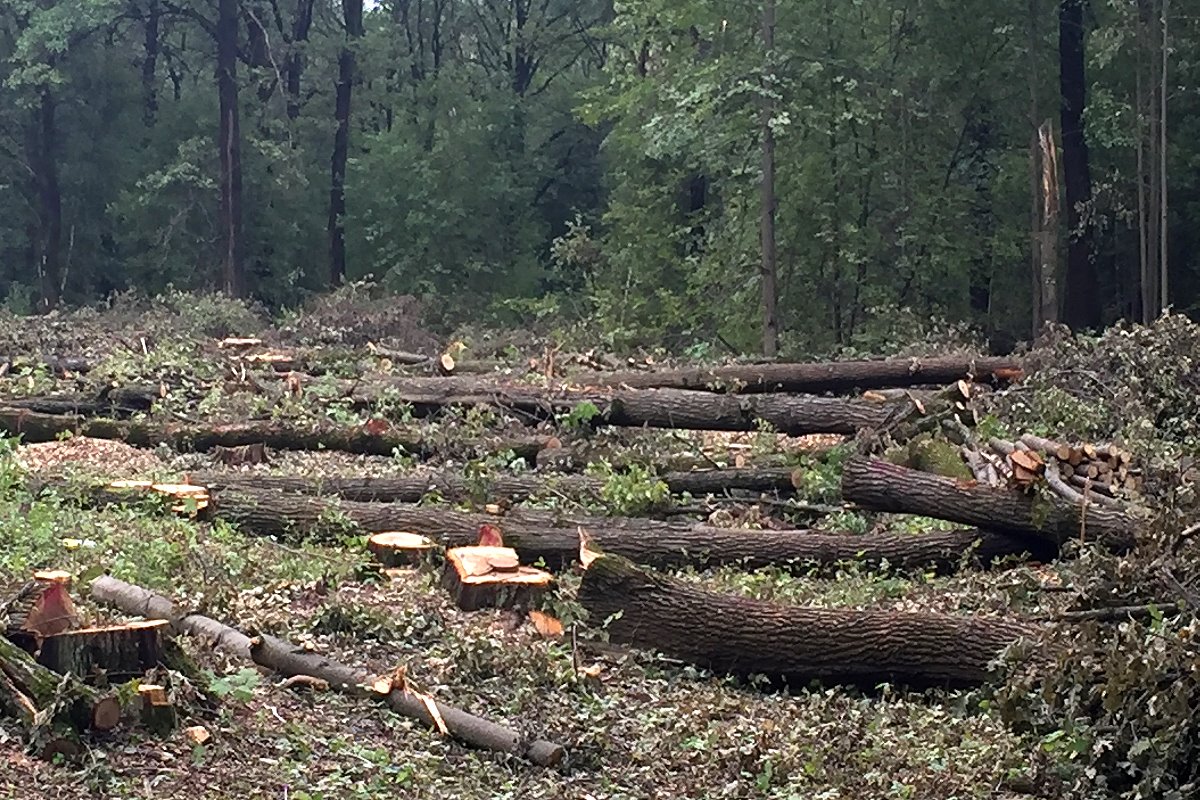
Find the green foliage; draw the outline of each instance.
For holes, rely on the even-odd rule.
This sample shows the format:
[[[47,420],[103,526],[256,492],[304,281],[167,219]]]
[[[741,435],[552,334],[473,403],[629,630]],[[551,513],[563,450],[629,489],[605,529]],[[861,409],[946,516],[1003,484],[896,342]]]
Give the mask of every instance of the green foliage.
[[[634,516],[648,512],[668,501],[670,497],[670,490],[666,483],[657,477],[651,468],[636,463],[622,470],[615,469],[606,459],[588,464],[586,474],[603,479],[604,483],[601,489],[602,500],[612,514]]]
[[[254,696],[254,691],[261,681],[261,677],[258,671],[253,668],[247,667],[223,676],[218,676],[210,671],[204,672],[208,680],[207,690],[213,695],[218,698],[224,699],[228,698],[243,703],[249,702]]]

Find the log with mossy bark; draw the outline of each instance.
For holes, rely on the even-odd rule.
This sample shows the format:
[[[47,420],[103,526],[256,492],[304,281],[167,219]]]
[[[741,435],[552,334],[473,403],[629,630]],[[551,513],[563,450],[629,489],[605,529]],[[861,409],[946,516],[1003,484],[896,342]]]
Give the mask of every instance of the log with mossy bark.
[[[377,681],[366,671],[337,662],[320,654],[269,636],[250,637],[216,620],[198,615],[178,613],[169,598],[107,576],[100,576],[91,583],[92,598],[113,606],[127,614],[170,620],[179,628],[222,644],[226,650],[287,677],[304,675],[323,680],[333,689],[359,696],[378,698],[402,716],[415,719],[432,728],[444,726],[449,735],[471,746],[521,757],[541,766],[557,766],[566,752],[559,744],[523,735],[519,732],[416,693],[403,685],[389,684],[386,691],[378,691]]]
[[[549,441],[549,437],[528,435],[505,439],[441,444],[414,430],[394,427],[385,423],[369,423],[359,426],[261,420],[208,424],[118,420],[71,415],[54,415],[0,406],[0,431],[11,436],[20,436],[26,443],[56,441],[65,434],[123,441],[134,446],[152,447],[164,444],[181,451],[206,451],[218,446],[229,447],[260,444],[272,449],[289,450],[331,450],[362,454],[390,456],[397,451],[429,456],[442,449],[485,449],[490,452],[512,451],[518,456],[533,460],[537,452]]]
[[[975,480],[945,477],[911,469],[878,458],[854,457],[843,466],[842,498],[869,510],[925,516],[962,524],[979,526],[1014,536],[1040,539],[1049,545],[1060,546],[1069,540],[1097,541],[1118,553],[1134,546],[1137,519],[1124,511],[1096,506],[1076,506],[1057,496],[1013,488],[988,486]]]
[[[952,356],[908,359],[871,360],[816,363],[773,363],[611,373],[589,376],[585,380],[596,385],[623,386],[634,388],[712,389],[717,391],[746,393],[791,392],[819,393],[943,384],[969,378],[984,382],[1007,383],[1021,376],[1020,362],[1008,358]]]
[[[580,500],[600,500],[607,482],[599,477],[565,474],[500,474],[469,478],[456,473],[440,472],[392,477],[289,477],[249,473],[203,473],[191,475],[191,482],[212,488],[261,489],[324,496],[334,496],[361,502],[417,502],[432,494],[451,500],[480,497],[496,502],[502,499],[521,501],[531,497],[564,496]],[[781,467],[763,467],[668,472],[659,477],[671,493],[701,496],[738,492],[795,494],[795,470]]]
[[[768,602],[707,590],[698,585],[643,569],[622,558],[602,554],[587,566],[578,597],[595,629],[603,626],[612,641],[652,649],[717,672],[744,675],[760,674],[790,682],[818,680],[871,686],[883,681],[922,686],[981,684],[990,678],[989,663],[1019,638],[1037,631],[1031,624],[1000,617],[964,616],[930,613],[811,608]]]

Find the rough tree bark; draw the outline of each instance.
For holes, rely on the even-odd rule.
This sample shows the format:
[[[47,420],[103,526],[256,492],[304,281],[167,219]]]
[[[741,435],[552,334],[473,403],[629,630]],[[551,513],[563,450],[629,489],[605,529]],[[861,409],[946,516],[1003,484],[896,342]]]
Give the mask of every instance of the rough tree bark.
[[[725,391],[744,393],[785,392],[823,393],[949,383],[972,376],[981,381],[1005,382],[1020,373],[1020,363],[1014,359],[985,357],[972,358],[954,357],[936,357],[924,359],[900,359],[814,363],[792,363],[737,365],[648,371],[618,372],[588,376],[585,381],[590,385],[623,386],[636,389],[649,388],[702,389],[713,387]]]
[[[772,603],[709,591],[693,584],[643,570],[620,558],[601,556],[587,567],[578,597],[597,628],[608,620],[606,629],[611,640],[653,649],[715,671],[745,675],[762,674],[787,681],[822,680],[867,685],[885,681],[917,685],[974,685],[989,679],[988,663],[1018,638],[1036,632],[1033,625],[999,617],[963,617],[931,613],[911,613],[808,608]]]
[[[216,30],[217,58],[216,76],[218,85],[219,107],[218,145],[220,164],[220,194],[219,215],[222,280],[222,288],[228,295],[241,298],[246,292],[244,272],[242,231],[243,225],[241,151],[237,73],[239,13],[239,0],[219,0]]]
[[[1020,490],[989,486],[972,481],[954,479],[902,467],[880,459],[856,457],[844,464],[842,485],[843,498],[870,510],[927,516],[969,525],[977,525],[1018,537],[1042,539],[1048,545],[1057,547],[1072,539],[1098,540],[1115,551],[1126,551],[1134,545],[1135,520],[1122,511],[1092,506],[1082,509],[1055,497],[1026,494]]]
[[[749,569],[777,566],[806,570],[813,565],[859,560],[873,564],[887,563],[896,568],[925,567],[952,569],[965,559],[986,563],[1000,557],[1030,552],[1045,557],[1053,554],[1052,545],[1027,538],[973,531],[954,531],[925,534],[881,533],[861,536],[803,530],[757,531],[721,528],[703,524],[616,517],[600,517],[515,508],[502,516],[454,511],[441,506],[423,506],[395,503],[332,502],[310,497],[263,491],[226,490],[211,492],[211,503],[204,513],[258,534],[279,536],[345,533],[347,527],[357,532],[404,531],[424,535],[445,548],[476,544],[483,524],[500,528],[505,545],[514,548],[526,564],[542,559],[551,566],[564,566],[579,558],[579,530],[583,528],[599,549],[651,566],[678,566],[704,564],[739,564]]]
[[[479,495],[492,502],[504,499],[520,501],[532,496],[565,495],[575,499],[601,499],[606,480],[583,475],[557,474],[499,475],[472,481],[454,472],[437,473],[396,477],[341,477],[311,478],[232,473],[193,474],[190,482],[212,488],[257,489],[339,497],[360,502],[418,502],[431,492],[455,501]],[[668,472],[660,477],[673,494],[688,493],[695,496],[724,493],[728,491],[794,493],[792,470],[787,468],[746,468]]]
[[[534,420],[549,420],[584,403],[591,403],[599,413],[590,420],[593,425],[735,431],[757,431],[764,422],[782,434],[799,435],[817,433],[853,434],[860,429],[879,426],[905,401],[881,402],[855,398],[831,398],[779,393],[744,395],[673,389],[547,390],[520,384],[454,377],[450,378],[400,378],[373,385],[346,381],[346,393],[358,406],[368,406],[385,397],[411,405],[417,414],[435,413],[446,407],[484,405],[497,407]]]
[[[331,184],[328,223],[327,227],[330,253],[330,286],[340,286],[346,277],[345,221],[346,208],[345,183],[349,144],[352,94],[356,76],[356,47],[363,34],[363,0],[342,0],[343,15],[346,39],[339,54],[334,116],[336,125],[334,145],[331,161]]]
[[[1084,127],[1087,87],[1086,79],[1084,9],[1088,0],[1060,0],[1059,15],[1059,45],[1063,176],[1068,234],[1068,248],[1064,295],[1064,321],[1074,329],[1097,328],[1101,322],[1101,306],[1096,283],[1093,225],[1090,210],[1092,188],[1088,149]]]
[[[229,447],[261,443],[272,449],[291,450],[333,450],[363,454],[391,456],[396,449],[421,455],[452,449],[460,445],[465,450],[479,449],[497,452],[511,450],[520,457],[533,460],[551,437],[529,436],[495,441],[451,442],[444,445],[425,438],[416,431],[397,428],[378,430],[362,427],[258,421],[203,425],[93,419],[71,415],[50,415],[25,410],[0,407],[0,430],[11,436],[21,436],[26,443],[54,441],[65,433],[95,438],[121,440],[136,446],[149,447],[166,444],[178,450],[206,451],[218,446]]]

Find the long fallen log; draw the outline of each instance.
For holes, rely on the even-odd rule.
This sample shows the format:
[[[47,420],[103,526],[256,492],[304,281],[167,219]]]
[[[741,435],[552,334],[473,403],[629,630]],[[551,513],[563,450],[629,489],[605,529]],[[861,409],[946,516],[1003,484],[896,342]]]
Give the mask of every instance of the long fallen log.
[[[219,446],[230,447],[261,443],[272,449],[289,450],[334,450],[362,454],[390,456],[397,450],[427,456],[443,447],[417,431],[386,425],[342,426],[325,424],[285,423],[266,420],[231,423],[196,424],[95,418],[71,414],[45,414],[18,408],[0,407],[0,431],[11,436],[21,436],[26,443],[56,441],[64,434],[125,441],[133,446],[152,447],[165,444],[182,451],[207,451]],[[512,450],[518,456],[532,460],[551,438],[544,436],[524,436],[491,442],[461,442],[462,449],[482,447],[492,451]]]
[[[480,479],[469,479],[459,474],[440,472],[430,474],[393,477],[325,477],[311,478],[239,473],[211,473],[190,475],[191,482],[211,488],[260,489],[323,496],[334,496],[361,502],[417,502],[429,494],[436,494],[446,499],[459,499],[482,496],[491,501],[505,499],[520,501],[535,496],[562,495],[580,499],[600,499],[607,481],[591,476],[568,474],[533,474],[488,476]],[[673,494],[690,494],[694,496],[719,495],[731,491],[794,494],[793,470],[785,468],[733,468],[670,472],[659,477]]]
[[[741,530],[675,521],[563,514],[531,509],[512,509],[504,516],[455,511],[442,506],[387,503],[332,502],[322,499],[271,491],[213,491],[211,505],[203,512],[257,534],[281,536],[300,534],[320,535],[332,526],[353,526],[356,532],[406,531],[424,535],[445,548],[475,544],[483,524],[500,527],[505,544],[515,549],[526,564],[542,559],[554,567],[570,563],[578,557],[578,532],[582,528],[605,550],[651,566],[674,566],[737,563],[749,568],[776,566],[807,569],[814,565],[856,561],[902,568],[930,567],[953,570],[967,556],[985,564],[1005,556],[1029,552],[1042,559],[1054,553],[1047,543],[985,531],[940,531],[923,534],[887,533],[859,535],[800,530]]]
[[[1025,493],[1019,490],[945,477],[908,468],[875,458],[856,457],[848,460],[843,468],[842,487],[843,498],[869,510],[927,516],[967,525],[976,525],[1016,536],[1040,538],[1056,547],[1072,539],[1099,541],[1114,551],[1126,551],[1134,545],[1136,520],[1125,512],[1096,505],[1074,506],[1056,496]]]
[[[666,370],[607,373],[586,377],[590,384],[633,388],[712,389],[725,392],[753,393],[770,392],[801,392],[814,394],[949,383],[970,377],[980,381],[1008,382],[1020,375],[1020,362],[1007,358],[933,357],[935,358],[850,361],[819,363],[777,363]]]
[[[287,677],[305,675],[325,681],[330,687],[357,696],[382,699],[398,714],[417,720],[434,729],[444,726],[449,734],[471,746],[521,757],[541,766],[557,766],[566,753],[562,746],[548,741],[528,738],[513,730],[411,691],[402,686],[391,685],[386,693],[375,691],[372,677],[366,670],[351,667],[270,636],[248,637],[238,631],[215,620],[197,615],[177,615],[170,599],[105,575],[92,581],[92,595],[95,600],[112,605],[127,614],[177,621],[190,620],[186,625],[221,642],[236,643],[233,650],[258,664]]]
[[[904,401],[879,402],[858,398],[833,398],[775,393],[742,396],[676,389],[613,389],[570,387],[547,389],[520,383],[461,377],[439,378],[394,378],[383,381],[342,382],[332,385],[337,393],[350,398],[361,408],[385,401],[407,403],[417,415],[433,414],[450,407],[492,406],[531,420],[550,420],[590,403],[596,413],[587,421],[593,425],[733,431],[757,431],[765,423],[779,432],[794,435],[821,433],[852,434],[862,428],[877,427]],[[310,378],[293,376],[303,385],[324,385]]]
[[[989,679],[989,663],[1014,641],[1037,630],[1027,623],[996,617],[809,608],[772,603],[706,590],[696,585],[642,569],[622,558],[604,554],[587,565],[578,598],[595,626],[605,626],[611,641],[652,649],[718,672],[744,675],[761,674],[786,681],[818,680],[870,685],[885,681],[916,685],[976,685]]]

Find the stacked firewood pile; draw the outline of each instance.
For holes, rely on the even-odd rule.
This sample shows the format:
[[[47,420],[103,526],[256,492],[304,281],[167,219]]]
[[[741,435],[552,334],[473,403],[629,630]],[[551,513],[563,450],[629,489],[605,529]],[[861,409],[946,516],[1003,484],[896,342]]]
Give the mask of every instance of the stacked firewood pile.
[[[1077,504],[1089,502],[1117,508],[1137,498],[1142,486],[1142,468],[1137,465],[1132,452],[1110,444],[1066,444],[1027,433],[1014,441],[991,437],[986,450],[972,450],[964,446],[963,455],[977,480],[993,486],[1008,485],[1028,489],[1042,481],[1051,490],[1064,499]]]

